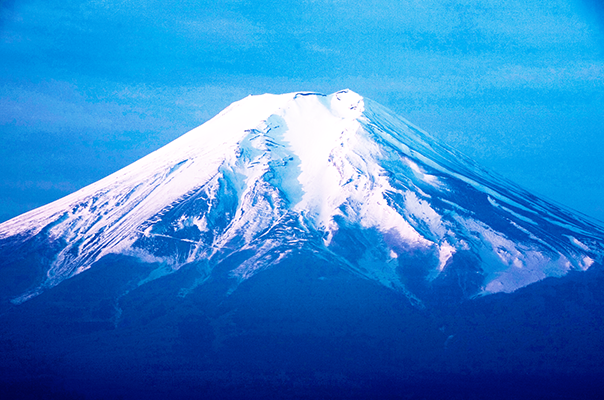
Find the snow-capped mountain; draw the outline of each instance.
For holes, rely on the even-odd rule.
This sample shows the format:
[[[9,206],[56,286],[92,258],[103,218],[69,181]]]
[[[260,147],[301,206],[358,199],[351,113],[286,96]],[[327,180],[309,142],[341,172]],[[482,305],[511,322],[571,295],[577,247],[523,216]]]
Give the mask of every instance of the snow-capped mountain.
[[[62,199],[0,224],[0,277],[7,276],[3,298],[17,305],[91,268],[108,254],[128,255],[155,266],[137,285],[142,285],[191,265],[196,265],[201,274],[180,291],[184,295],[204,283],[224,260],[239,260],[230,264],[231,293],[245,280],[294,256],[297,250],[306,249],[344,269],[405,294],[416,305],[448,284],[455,286],[462,298],[498,292],[510,292],[550,276],[560,277],[572,270],[586,270],[604,255],[604,229],[596,223],[542,199],[485,170],[385,108],[346,89],[328,96],[314,93],[251,96],[234,103],[211,120],[160,149],[121,170]],[[27,263],[27,272],[17,272]],[[15,275],[30,275],[18,281]]]
[[[213,119],[139,161],[67,197],[0,224],[0,398],[173,399],[364,398],[601,398],[604,354],[602,343],[604,230],[598,223],[541,199],[478,166],[383,107],[352,92],[344,91],[327,96],[314,93],[252,96],[233,104]]]

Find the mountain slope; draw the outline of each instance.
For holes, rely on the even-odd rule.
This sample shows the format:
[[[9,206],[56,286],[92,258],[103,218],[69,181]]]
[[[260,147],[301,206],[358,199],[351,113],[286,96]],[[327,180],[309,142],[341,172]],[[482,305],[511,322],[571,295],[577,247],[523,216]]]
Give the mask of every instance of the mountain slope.
[[[67,197],[0,224],[0,277],[8,283],[2,299],[18,304],[86,270],[108,254],[125,254],[159,266],[137,284],[144,284],[190,264],[201,265],[202,277],[182,288],[184,294],[210,277],[216,264],[239,253],[241,262],[229,272],[233,291],[240,282],[288,257],[296,249],[309,248],[348,270],[406,294],[416,304],[442,287],[456,286],[456,297],[466,298],[481,294],[512,291],[549,276],[560,277],[572,270],[585,270],[602,259],[604,230],[597,224],[538,198],[499,177],[494,176],[379,105],[352,92],[344,91],[328,96],[311,93],[253,96],[232,104],[212,120],[135,163]],[[26,263],[28,276],[21,280]]]

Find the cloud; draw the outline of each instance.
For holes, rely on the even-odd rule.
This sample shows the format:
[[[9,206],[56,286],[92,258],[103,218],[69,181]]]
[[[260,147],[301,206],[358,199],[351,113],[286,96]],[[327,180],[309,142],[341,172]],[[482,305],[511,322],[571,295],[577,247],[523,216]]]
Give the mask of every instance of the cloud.
[[[161,122],[150,118],[143,118],[144,110],[130,105],[109,102],[105,103],[94,102],[87,98],[69,83],[63,82],[49,81],[41,84],[18,87],[5,86],[0,97],[0,107],[3,111],[0,115],[0,124],[10,124],[48,131],[55,131],[67,128],[77,131],[94,131],[127,130],[135,127],[145,130]]]
[[[10,19],[14,17],[14,12],[15,0],[4,0],[0,2],[0,24],[3,24],[4,21]]]
[[[245,20],[241,20],[224,18],[209,18],[204,16],[198,19],[188,19],[173,21],[169,22],[169,29],[193,41],[205,41],[216,42],[228,45],[242,45],[247,46],[258,45],[265,31]]]
[[[604,62],[578,62],[566,64],[562,66],[536,67],[514,64],[504,65],[497,70],[489,73],[487,79],[491,87],[552,89],[561,90],[573,90],[598,87],[604,91]]]

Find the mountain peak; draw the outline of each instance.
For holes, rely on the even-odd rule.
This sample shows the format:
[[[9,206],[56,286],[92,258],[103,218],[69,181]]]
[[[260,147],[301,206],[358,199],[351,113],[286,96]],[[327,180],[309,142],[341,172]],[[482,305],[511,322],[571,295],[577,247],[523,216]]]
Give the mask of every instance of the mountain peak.
[[[572,269],[584,270],[602,259],[604,230],[592,222],[538,198],[502,178],[488,172],[383,107],[347,89],[330,95],[305,92],[271,95],[250,96],[229,106],[213,119],[127,167],[60,200],[0,224],[0,243],[20,242],[31,250],[49,253],[41,263],[42,276],[11,289],[11,300],[17,304],[90,268],[107,254],[123,254],[160,265],[140,285],[174,272],[186,265],[203,264],[205,280],[223,262],[236,256],[241,260],[228,271],[234,285],[267,268],[274,267],[300,249],[309,249],[345,269],[406,294],[416,304],[443,285],[456,285],[460,297],[515,290],[549,276],[562,276]]]

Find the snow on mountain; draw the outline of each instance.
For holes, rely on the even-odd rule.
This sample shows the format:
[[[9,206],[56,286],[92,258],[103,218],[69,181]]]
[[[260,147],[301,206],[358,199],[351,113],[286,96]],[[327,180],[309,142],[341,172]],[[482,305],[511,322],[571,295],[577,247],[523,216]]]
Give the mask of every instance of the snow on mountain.
[[[327,96],[314,93],[250,96],[231,105],[213,119],[127,167],[64,198],[0,224],[0,243],[26,242],[36,237],[55,250],[43,266],[44,276],[41,282],[12,300],[17,304],[90,268],[106,254],[125,254],[162,265],[140,285],[192,263],[204,265],[208,277],[216,264],[238,253],[242,260],[229,272],[234,282],[240,282],[294,254],[296,249],[307,248],[358,274],[405,293],[417,302],[425,291],[438,290],[438,285],[456,281],[466,297],[497,292],[509,292],[550,276],[562,276],[571,270],[585,270],[602,259],[604,231],[598,224],[541,199],[480,167],[378,104],[347,90]]]

